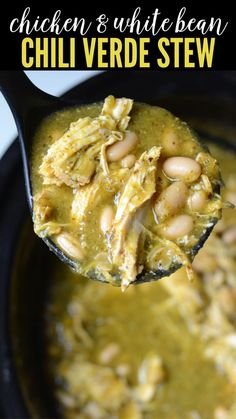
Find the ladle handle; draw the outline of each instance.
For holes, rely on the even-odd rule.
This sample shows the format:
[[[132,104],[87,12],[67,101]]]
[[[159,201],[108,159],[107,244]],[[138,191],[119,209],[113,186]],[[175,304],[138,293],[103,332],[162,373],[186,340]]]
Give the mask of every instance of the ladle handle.
[[[34,85],[29,79],[23,71],[0,71],[0,89],[6,99],[15,119],[17,126],[19,122],[21,122],[30,109],[37,108],[47,105],[56,101],[57,98],[46,93],[41,90]]]
[[[0,71],[0,89],[8,103],[14,117],[18,132],[23,162],[26,189],[29,205],[32,211],[32,200],[29,164],[29,159],[32,141],[36,126],[42,119],[45,114],[46,116],[48,107],[51,108],[58,102],[58,98],[50,95],[40,90],[31,82],[23,71]]]

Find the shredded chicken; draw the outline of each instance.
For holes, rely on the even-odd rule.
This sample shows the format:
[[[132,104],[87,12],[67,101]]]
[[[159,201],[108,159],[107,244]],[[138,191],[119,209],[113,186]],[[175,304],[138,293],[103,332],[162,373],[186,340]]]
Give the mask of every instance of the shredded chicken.
[[[234,384],[236,383],[236,336],[235,332],[231,333],[219,337],[208,344],[205,352],[207,357],[213,360],[219,368],[224,370]]]
[[[108,137],[108,139],[101,147],[101,159],[100,157],[101,165],[103,171],[107,176],[109,172],[109,171],[107,159],[106,155],[106,151],[108,146],[113,144],[118,141],[120,141],[124,138],[123,137],[122,133],[116,132],[111,132]]]
[[[50,236],[61,233],[61,225],[54,220],[55,213],[55,209],[52,204],[53,198],[53,190],[49,189],[46,189],[41,192],[37,193],[34,197],[34,228],[35,233],[42,237]]]
[[[70,187],[75,188],[88,184],[95,172],[100,160],[100,154],[102,149],[101,164],[104,172],[107,173],[107,165],[104,151],[106,146],[124,138],[122,132],[126,129],[130,118],[128,115],[132,108],[133,104],[133,100],[124,98],[116,99],[112,96],[108,96],[105,100],[101,115],[93,119],[89,117],[81,118],[78,121],[71,123],[69,129],[57,140],[52,145],[48,150],[39,169],[39,173],[43,176],[43,180],[44,184],[54,184],[58,186],[65,184]]]
[[[123,192],[120,197],[112,231],[110,244],[113,263],[120,267],[122,283],[123,288],[127,287],[130,283],[136,279],[137,271],[137,259],[136,255],[138,239],[141,232],[140,224],[141,223],[132,219],[139,208],[152,197],[156,189],[156,177],[157,165],[156,163],[160,156],[161,148],[154,146],[148,151],[144,152],[136,163],[132,172],[126,184]]]
[[[217,366],[224,372],[232,383],[235,384],[236,362],[236,336],[235,332],[236,320],[236,242],[234,234],[229,244],[225,239],[227,232],[233,233],[235,224],[232,210],[226,210],[222,219],[208,239],[204,247],[200,251],[193,263],[193,267],[196,273],[195,281],[191,283],[187,281],[182,269],[159,283],[176,299],[179,309],[187,324],[191,332],[196,335],[205,342],[205,353],[206,357],[214,361]],[[231,186],[226,178],[226,197]]]
[[[34,219],[35,223],[39,223],[38,224],[47,222],[50,218],[51,217],[53,212],[53,208],[51,202],[51,191],[49,190],[44,190],[41,192],[37,193],[34,197],[34,208],[35,206],[34,215]]]
[[[111,368],[82,361],[79,356],[75,356],[73,361],[68,366],[66,362],[61,364],[61,371],[65,379],[70,385],[69,390],[71,393],[81,405],[85,405],[87,400],[92,400],[105,409],[119,409],[129,398],[128,386],[117,376]]]
[[[81,223],[84,219],[88,211],[88,208],[94,207],[99,201],[102,198],[101,193],[101,183],[103,182],[104,178],[101,173],[94,178],[92,182],[77,190],[74,198],[72,204],[71,213],[72,219],[76,221],[77,223]]]
[[[121,287],[122,291],[126,291],[125,290],[131,282],[135,280],[138,273],[139,268],[138,261],[138,247],[140,235],[142,231],[142,223],[143,213],[142,209],[137,211],[137,213],[132,221],[129,226],[129,230],[125,242],[125,246],[123,250],[123,260],[121,264],[120,269],[122,281]]]
[[[118,129],[122,131],[126,129],[130,120],[129,114],[132,109],[133,104],[133,100],[125,98],[121,98],[117,99],[110,95],[105,100],[105,101],[101,114],[102,116],[106,116],[109,115],[112,119],[116,121],[116,125]]]
[[[205,234],[207,228],[211,227],[220,216],[222,205],[221,198],[216,187],[220,180],[218,162],[206,152],[199,152],[190,158],[177,157],[178,164],[183,165],[185,171],[197,171],[197,177],[190,181],[185,177],[181,183],[185,191],[181,197],[175,187],[182,172],[172,176],[168,171],[173,170],[173,160],[165,156],[165,143],[157,139],[159,146],[154,146],[144,151],[142,133],[137,126],[137,133],[127,129],[134,100],[109,96],[105,100],[100,115],[94,118],[88,116],[71,123],[69,129],[58,139],[51,143],[39,169],[45,190],[52,188],[59,191],[57,202],[53,199],[53,207],[48,196],[35,197],[35,231],[41,236],[54,236],[58,246],[77,262],[76,269],[88,276],[95,276],[102,280],[114,283],[121,283],[122,290],[126,289],[142,271],[177,269],[181,265],[185,266],[190,280],[193,276],[191,262],[193,258],[191,251],[198,243],[201,231]],[[108,228],[104,233],[101,221],[102,206],[112,206],[112,219]],[[198,191],[202,192],[203,207],[195,213],[190,207],[189,200]],[[157,201],[166,191],[170,191],[163,197],[161,211],[168,214],[166,221],[156,211]],[[76,247],[72,240],[68,240],[68,234],[76,236],[76,240],[85,252],[77,252],[84,257],[76,257]],[[133,163],[128,167],[123,167],[122,159],[131,157]],[[92,227],[99,240],[99,245],[91,236]],[[64,212],[71,216],[65,225]],[[212,172],[215,176],[215,184],[211,183]],[[178,216],[185,215],[185,220],[179,221]],[[178,214],[179,209],[183,210],[185,214]],[[99,253],[104,255],[96,260]],[[182,225],[184,229],[175,228]],[[158,196],[153,197],[156,191]]]

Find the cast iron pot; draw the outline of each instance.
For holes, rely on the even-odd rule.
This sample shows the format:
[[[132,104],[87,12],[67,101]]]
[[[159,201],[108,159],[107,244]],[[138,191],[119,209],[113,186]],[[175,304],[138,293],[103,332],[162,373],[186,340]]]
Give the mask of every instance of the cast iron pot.
[[[55,418],[60,416],[50,391],[44,359],[43,313],[50,279],[50,269],[54,263],[61,263],[50,253],[45,245],[34,235],[26,201],[18,141],[15,141],[6,153],[0,164],[0,276],[0,417],[8,419],[33,417],[44,418]],[[128,97],[165,107],[189,123],[204,137],[233,150],[236,146],[236,72],[111,72],[103,73],[75,87],[65,95],[69,99],[78,99],[87,102],[101,100],[109,94]]]

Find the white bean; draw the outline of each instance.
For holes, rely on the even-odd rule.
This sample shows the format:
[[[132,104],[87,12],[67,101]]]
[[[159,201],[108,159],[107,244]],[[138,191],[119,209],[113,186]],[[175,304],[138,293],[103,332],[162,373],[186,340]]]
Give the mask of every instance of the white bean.
[[[166,155],[174,155],[178,154],[180,147],[180,138],[179,140],[178,135],[176,132],[169,128],[168,128],[164,130],[162,138],[162,142],[163,150]]]
[[[117,356],[120,351],[120,347],[118,344],[114,343],[110,343],[100,352],[99,357],[99,361],[103,364],[107,364],[111,362],[113,358]]]
[[[153,385],[159,384],[165,381],[167,377],[166,376],[166,371],[162,360],[158,355],[152,354],[146,357],[142,363],[139,369],[138,374],[138,380],[140,384],[155,384]]]
[[[132,168],[134,166],[136,159],[135,155],[131,154],[128,154],[128,155],[124,157],[121,161],[121,166],[125,168]]]
[[[61,233],[61,234],[57,236],[55,240],[56,242],[62,250],[64,252],[70,257],[74,259],[81,260],[84,258],[84,252],[81,247],[80,242],[70,234],[68,233]]]
[[[104,207],[102,211],[100,221],[100,225],[101,231],[105,234],[109,231],[111,230],[113,221],[115,215],[114,210],[112,206],[108,205],[109,206]]]
[[[192,182],[199,178],[199,177],[201,173],[201,168],[200,164],[193,159],[188,157],[171,157],[166,160],[165,161],[163,165],[163,171],[166,176],[171,179],[182,180],[188,182]]]
[[[130,151],[134,149],[138,142],[138,138],[136,134],[136,133],[129,131],[126,134],[124,140],[118,141],[107,148],[107,156],[108,162],[115,162],[120,160],[125,156],[130,153]]]
[[[219,406],[215,409],[214,414],[214,419],[229,419],[229,411],[223,406]]]
[[[227,244],[231,244],[236,243],[236,226],[233,226],[229,228],[223,233],[222,238],[222,240]]]
[[[187,235],[192,231],[193,227],[193,221],[191,216],[184,214],[183,215],[179,215],[169,220],[166,224],[163,231],[163,235],[167,238],[171,240],[172,239],[176,239],[183,236]]]
[[[201,190],[197,191],[196,191],[190,196],[188,201],[190,209],[193,211],[201,211],[204,207],[206,203],[207,199],[207,195],[205,191]]]
[[[139,402],[145,403],[150,402],[153,398],[155,394],[156,386],[152,384],[139,384],[135,389],[135,396]]]
[[[123,378],[128,376],[130,372],[130,365],[123,363],[125,364],[119,364],[116,368],[116,372],[118,376],[123,377]],[[131,289],[130,287],[129,289]]]
[[[156,201],[154,208],[156,214],[160,220],[162,220],[168,217],[176,214],[185,204],[187,196],[188,190],[184,182],[180,181],[173,183],[161,192]]]

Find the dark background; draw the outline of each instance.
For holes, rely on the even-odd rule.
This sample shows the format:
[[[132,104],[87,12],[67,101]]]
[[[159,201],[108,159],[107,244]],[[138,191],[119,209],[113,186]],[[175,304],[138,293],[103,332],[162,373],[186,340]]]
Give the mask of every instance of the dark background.
[[[9,29],[10,21],[15,17],[20,17],[26,7],[31,6],[31,18],[39,16],[43,18],[47,17],[51,18],[56,10],[61,9],[62,13],[61,17],[64,21],[66,18],[78,16],[93,20],[104,12],[109,18],[120,17],[120,16],[129,17],[137,6],[143,7],[141,16],[145,17],[153,12],[157,7],[161,12],[160,21],[165,17],[174,18],[182,7],[187,7],[187,12],[184,18],[208,19],[211,17],[221,17],[224,22],[229,21],[228,27],[222,36],[217,36],[212,69],[227,70],[231,70],[236,69],[235,47],[236,33],[236,22],[234,2],[230,1],[205,3],[197,2],[174,2],[169,1],[147,2],[128,2],[124,3],[111,0],[108,2],[98,2],[88,1],[67,2],[62,4],[51,1],[43,5],[38,2],[16,2],[16,5],[9,1],[4,4],[4,10],[1,10],[0,21],[1,50],[0,69],[5,70],[13,70],[22,69],[21,62],[21,42],[26,34],[10,33]],[[135,37],[131,34],[125,34],[121,35],[116,31],[108,31],[104,34],[99,35],[96,31],[89,29],[88,37],[122,37],[126,36]],[[160,71],[165,71],[165,69],[159,69],[156,65],[156,51],[155,46],[156,42],[152,38],[151,57],[151,68]],[[86,69],[83,53],[77,55],[76,70]],[[189,33],[185,32],[174,35],[180,37],[200,37],[199,33]],[[157,38],[165,36],[169,38],[174,34],[170,32],[164,33],[158,33]],[[68,37],[77,37],[76,33],[63,33],[59,36]],[[56,36],[47,32],[46,34],[37,33],[36,36]],[[142,33],[142,36],[151,37],[150,33]],[[215,37],[214,33],[210,33],[206,36]],[[81,36],[78,34],[79,40],[79,45],[81,45]],[[185,71],[191,71],[198,68],[196,67]],[[36,35],[32,33],[29,37],[33,37]],[[173,69],[173,67],[168,67],[168,70]],[[97,69],[95,65],[92,69]]]

